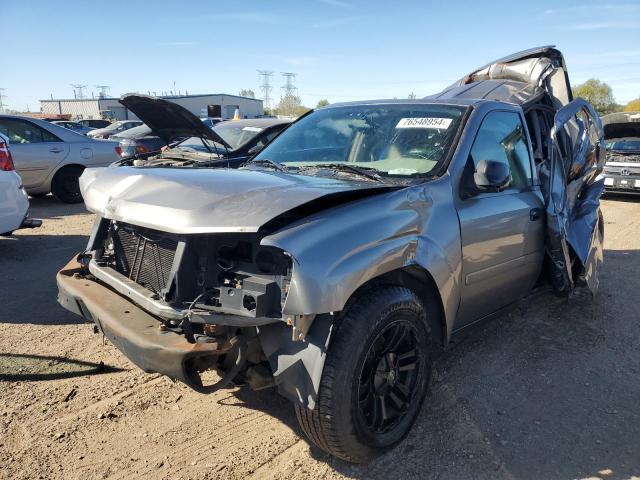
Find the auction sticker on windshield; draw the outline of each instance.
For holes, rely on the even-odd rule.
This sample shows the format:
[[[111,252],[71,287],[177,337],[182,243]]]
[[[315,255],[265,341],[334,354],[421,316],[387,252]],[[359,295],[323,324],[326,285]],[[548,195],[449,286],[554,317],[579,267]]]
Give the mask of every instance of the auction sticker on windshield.
[[[398,129],[414,128],[443,129],[448,129],[453,119],[449,118],[421,117],[416,118],[402,118],[395,127]]]

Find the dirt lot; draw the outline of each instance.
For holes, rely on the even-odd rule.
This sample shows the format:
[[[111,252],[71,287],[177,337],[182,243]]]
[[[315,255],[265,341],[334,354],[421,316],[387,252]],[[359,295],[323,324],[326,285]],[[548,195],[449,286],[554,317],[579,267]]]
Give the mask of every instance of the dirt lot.
[[[55,272],[85,245],[93,218],[80,206],[64,206],[49,197],[32,200],[33,215],[45,219],[45,226],[0,242],[0,479],[142,478],[359,478],[518,479],[629,478],[640,474],[640,274],[640,201],[620,198],[604,200],[607,239],[600,295],[593,303],[560,300],[546,294],[525,300],[510,314],[476,328],[455,339],[448,353],[439,361],[423,411],[410,436],[395,449],[368,466],[353,466],[333,459],[306,444],[299,430],[290,404],[273,392],[252,393],[239,389],[203,397],[158,375],[147,375],[135,368],[88,325],[56,305]]]

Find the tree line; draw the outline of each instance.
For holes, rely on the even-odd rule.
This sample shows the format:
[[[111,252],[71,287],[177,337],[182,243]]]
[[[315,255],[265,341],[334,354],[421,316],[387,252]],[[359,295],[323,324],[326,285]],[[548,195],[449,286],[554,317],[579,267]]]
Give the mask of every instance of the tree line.
[[[630,101],[623,105],[616,102],[613,93],[613,89],[607,83],[595,78],[592,78],[571,88],[574,98],[582,98],[590,102],[600,115],[605,115],[610,113],[623,111],[632,112],[640,111],[640,97]],[[311,109],[303,105],[299,96],[295,95],[285,95],[273,109],[265,109],[265,114],[298,117]],[[242,89],[239,95],[255,98],[255,93],[251,90]],[[318,108],[329,105],[328,99],[321,99],[314,108]],[[408,96],[409,99],[415,99],[416,95],[412,91]]]
[[[572,91],[574,98],[582,98],[590,102],[594,107],[597,112],[601,115],[605,115],[611,113],[624,111],[631,112],[640,111],[640,97],[630,101],[626,105],[618,104],[615,100],[611,86],[606,83],[594,78],[592,78],[583,83],[572,87]]]
[[[277,105],[273,109],[264,108],[265,115],[274,115],[296,117],[303,115],[312,108],[303,105],[300,97],[293,94],[288,94],[281,98]],[[249,89],[241,89],[239,93],[240,96],[252,98],[256,98],[253,90]],[[318,108],[329,105],[328,99],[321,99],[317,104],[315,108]]]

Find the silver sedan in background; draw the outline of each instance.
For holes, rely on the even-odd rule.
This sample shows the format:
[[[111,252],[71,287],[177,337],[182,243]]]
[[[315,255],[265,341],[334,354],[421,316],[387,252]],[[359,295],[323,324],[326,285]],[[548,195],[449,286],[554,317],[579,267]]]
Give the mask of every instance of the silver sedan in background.
[[[41,196],[52,192],[57,199],[66,203],[77,203],[83,201],[78,185],[78,178],[86,167],[106,166],[119,158],[115,149],[117,142],[94,140],[52,123],[28,117],[0,115],[0,133],[8,137],[16,170],[21,177],[27,193],[33,196]]]

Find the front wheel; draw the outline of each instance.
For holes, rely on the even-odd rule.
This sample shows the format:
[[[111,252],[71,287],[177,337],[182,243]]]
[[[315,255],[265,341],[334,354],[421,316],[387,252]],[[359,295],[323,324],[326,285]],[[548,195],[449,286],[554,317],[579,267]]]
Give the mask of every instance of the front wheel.
[[[296,414],[302,429],[312,442],[324,451],[349,462],[364,462],[382,453],[402,440],[409,431],[419,413],[427,388],[431,370],[431,334],[426,317],[426,309],[414,292],[402,287],[384,287],[365,294],[344,312],[328,350],[315,410],[296,404]]]

